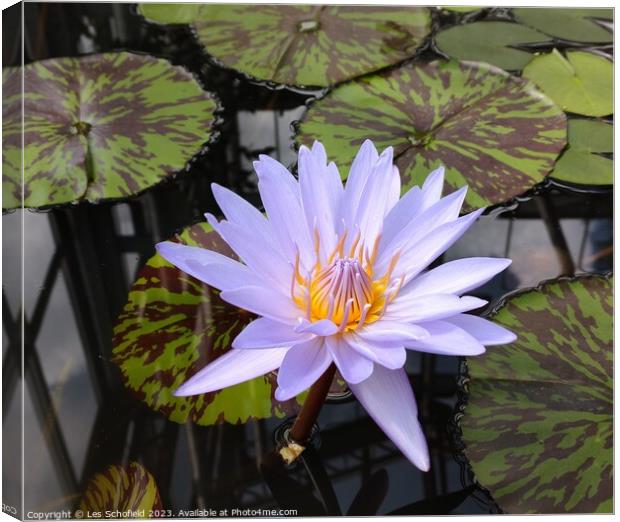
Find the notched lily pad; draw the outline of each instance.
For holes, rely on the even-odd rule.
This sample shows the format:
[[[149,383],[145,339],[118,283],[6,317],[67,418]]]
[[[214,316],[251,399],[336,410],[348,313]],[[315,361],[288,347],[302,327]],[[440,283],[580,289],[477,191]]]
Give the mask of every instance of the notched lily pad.
[[[451,57],[466,60],[485,62],[507,70],[520,70],[532,59],[532,53],[516,48],[528,44],[539,43],[548,41],[549,37],[533,29],[515,23],[500,21],[481,21],[473,23],[453,26],[439,32],[435,38],[436,43],[440,50]]]
[[[613,9],[589,8],[537,8],[517,8],[513,9],[514,16],[518,21],[552,36],[569,41],[597,43],[607,43],[613,41],[613,32],[602,27],[598,20],[613,22]]]
[[[210,362],[230,349],[231,341],[255,317],[219,299],[219,292],[176,268],[156,254],[143,266],[129,293],[128,300],[114,327],[113,360],[120,367],[125,385],[150,407],[176,422],[192,421],[203,426],[224,422],[243,423],[253,418],[285,417],[298,411],[302,397],[283,402],[275,401],[276,374],[272,373],[216,392],[186,397],[174,397],[173,392],[190,377]],[[208,224],[200,223],[187,229],[175,239],[186,244],[211,249],[232,257],[233,253]]]
[[[136,512],[145,511],[142,515],[135,515],[129,518],[150,518],[150,510],[162,510],[162,504],[156,481],[150,472],[143,466],[137,462],[132,462],[125,466],[117,465],[110,466],[103,472],[95,474],[89,481],[78,507],[83,513],[83,518],[97,518],[95,513],[99,513],[99,519],[105,511]]]
[[[559,279],[547,282],[535,289],[509,296],[492,319],[518,333],[518,340],[510,345],[490,348],[483,356],[467,359],[470,378],[468,400],[461,423],[466,455],[480,484],[488,489],[501,508],[508,513],[583,513],[612,511],[613,439],[613,279],[602,276],[584,276],[571,279]]]
[[[552,52],[534,57],[530,63],[523,69],[523,76],[530,79],[546,94],[566,111],[587,116],[605,116],[613,113],[613,65],[611,61],[602,56],[583,51],[566,51],[566,58],[555,48]]]
[[[509,75],[503,71],[487,64],[451,60],[407,65],[377,74],[364,77],[336,88],[309,108],[298,126],[296,143],[310,145],[315,139],[322,142],[344,175],[360,145],[367,138],[371,138],[379,149],[394,145],[395,160],[403,181],[403,191],[422,183],[429,172],[442,164],[446,166],[446,182],[450,191],[469,184],[466,207],[470,208],[502,203],[526,191],[544,179],[566,142],[566,118],[562,111],[529,82]]]
[[[613,185],[613,160],[600,154],[609,154],[613,152],[613,124],[598,120],[578,119],[571,119],[568,123],[568,139],[569,145],[557,162],[551,175],[553,179],[581,185]]]
[[[24,195],[26,207],[40,207],[85,199],[91,201],[109,198],[121,198],[140,192],[182,169],[209,139],[217,104],[212,94],[204,91],[189,72],[164,60],[145,55],[120,52],[40,61],[24,66],[24,106],[25,178]],[[3,149],[3,208],[13,208],[21,205],[21,121],[20,68],[4,70],[3,83],[7,98],[3,106],[4,126]]]
[[[265,5],[240,5],[202,5],[192,22],[197,37],[208,53],[225,66],[233,68],[255,78],[283,84],[311,87],[324,87],[377,70],[412,56],[431,30],[431,18],[429,9],[420,7]],[[161,22],[167,18],[171,24],[185,18],[168,5],[154,7],[144,4],[139,9],[146,18]]]

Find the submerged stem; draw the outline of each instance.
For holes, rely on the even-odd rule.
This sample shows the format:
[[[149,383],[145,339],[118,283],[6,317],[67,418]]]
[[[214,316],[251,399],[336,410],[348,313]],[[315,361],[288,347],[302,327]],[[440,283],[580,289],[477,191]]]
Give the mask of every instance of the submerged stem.
[[[289,463],[293,462],[305,448],[308,439],[329,391],[336,369],[335,365],[331,364],[321,377],[317,380],[311,388],[302,408],[297,417],[289,433],[289,437],[290,441],[285,448],[280,449],[280,453],[285,460]]]

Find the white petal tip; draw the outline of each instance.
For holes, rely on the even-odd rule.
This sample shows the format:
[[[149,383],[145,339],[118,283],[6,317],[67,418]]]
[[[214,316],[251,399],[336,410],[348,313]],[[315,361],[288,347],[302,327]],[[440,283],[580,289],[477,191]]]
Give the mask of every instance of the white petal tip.
[[[296,395],[292,392],[287,390],[280,387],[278,387],[275,392],[274,396],[277,401],[283,402],[287,401],[291,399]]]
[[[413,462],[415,466],[419,469],[424,472],[426,472],[430,471],[430,461],[427,456],[427,458],[426,459],[421,461],[415,462]]]
[[[505,344],[508,344],[516,341],[518,337],[517,335],[511,332],[505,336],[507,337],[501,341]]]
[[[175,244],[169,241],[162,241],[164,242],[160,242],[155,245],[155,248],[158,253],[162,254],[162,251],[165,251],[172,247],[169,246]]]
[[[193,387],[186,386],[186,384],[182,385],[177,389],[173,392],[173,396],[178,397],[183,397],[201,394],[202,393],[206,393],[208,392],[196,391],[191,388]]]

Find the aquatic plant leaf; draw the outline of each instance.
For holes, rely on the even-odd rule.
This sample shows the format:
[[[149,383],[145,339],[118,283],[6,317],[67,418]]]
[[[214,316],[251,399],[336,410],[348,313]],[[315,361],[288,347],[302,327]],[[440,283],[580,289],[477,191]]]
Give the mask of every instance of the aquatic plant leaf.
[[[138,12],[146,19],[151,22],[166,24],[188,24],[195,21],[202,7],[200,3],[185,4],[181,3],[140,3],[138,6]]]
[[[613,22],[613,9],[589,8],[537,8],[513,8],[513,14],[518,21],[552,36],[570,41],[598,43],[613,42],[613,33],[597,23],[596,19],[605,20],[609,22]]]
[[[191,421],[201,425],[209,425],[223,422],[242,423],[252,418],[283,417],[297,412],[302,396],[282,403],[275,400],[276,374],[272,373],[216,392],[186,397],[176,397],[172,394],[180,385],[208,363],[229,350],[232,340],[255,317],[219,299],[219,292],[176,268],[156,254],[143,267],[130,290],[127,303],[115,324],[113,342],[113,360],[120,367],[125,386],[150,407],[176,422]],[[188,228],[174,240],[190,245],[208,248],[232,257],[233,253],[208,224],[201,223]]]
[[[452,12],[461,13],[467,13],[483,9],[486,6],[442,6],[441,9],[444,10]]]
[[[25,207],[40,207],[85,199],[91,201],[109,198],[121,198],[140,192],[182,169],[209,139],[217,104],[212,95],[204,91],[189,72],[164,60],[144,55],[121,52],[40,61],[24,66],[24,142]],[[19,206],[21,198],[21,173],[18,160],[21,146],[21,129],[20,68],[4,70],[3,83],[9,98],[3,108],[5,123],[3,162],[3,207],[10,208]]]
[[[551,169],[556,157],[565,145],[566,121],[563,112],[529,82],[509,75],[503,71],[487,64],[452,61],[407,65],[377,74],[364,77],[336,88],[309,108],[298,126],[297,143],[309,145],[315,140],[321,140],[344,175],[361,143],[369,137],[379,149],[394,145],[394,157],[403,181],[403,191],[422,183],[429,172],[443,164],[446,168],[446,183],[450,191],[469,184],[465,208],[476,208],[509,200],[542,181]]]
[[[536,289],[523,291],[508,298],[492,320],[518,333],[517,341],[509,345],[490,348],[484,355],[467,359],[470,378],[468,400],[461,422],[465,453],[480,484],[488,489],[501,508],[507,513],[573,513],[612,512],[613,370],[613,279],[602,276],[582,276],[570,280],[565,278],[547,282]]]
[[[599,55],[582,51],[567,51],[565,58],[556,48],[552,52],[534,57],[530,63],[523,68],[523,76],[533,81],[546,94],[566,111],[589,116],[605,116],[613,113],[613,65],[611,61]]]
[[[569,146],[557,162],[551,175],[552,178],[571,183],[587,185],[613,185],[613,160],[597,153],[613,153],[613,125],[600,120],[572,119],[568,123],[568,138]]]
[[[103,472],[95,474],[89,481],[78,507],[83,513],[85,518],[92,518],[95,512],[103,513],[107,511],[134,512],[144,511],[144,514],[129,518],[148,518],[150,510],[162,510],[162,505],[156,481],[150,472],[138,462],[130,462],[127,466],[115,465],[111,466]]]
[[[233,68],[255,78],[290,85],[323,87],[365,74],[398,62],[413,55],[430,31],[431,18],[429,9],[421,7],[270,5],[240,5],[203,5],[192,24],[197,37],[208,53],[225,66]]]
[[[514,23],[499,21],[482,21],[473,23],[453,26],[439,32],[435,38],[436,43],[440,50],[451,57],[466,60],[486,62],[507,70],[520,70],[533,58],[532,53],[515,48],[514,46],[548,41],[549,37],[533,29]]]

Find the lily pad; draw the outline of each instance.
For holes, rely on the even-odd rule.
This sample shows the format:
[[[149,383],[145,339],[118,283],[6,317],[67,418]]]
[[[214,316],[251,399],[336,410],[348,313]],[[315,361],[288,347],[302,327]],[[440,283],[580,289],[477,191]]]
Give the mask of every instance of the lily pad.
[[[470,379],[468,401],[461,422],[465,453],[480,484],[488,489],[501,508],[508,513],[583,513],[612,511],[613,475],[613,279],[602,276],[584,276],[572,279],[559,279],[545,283],[535,289],[522,291],[507,298],[493,319],[517,332],[520,336],[512,345],[490,348],[483,356],[467,359]]]
[[[255,316],[220,300],[219,292],[176,268],[156,253],[143,267],[130,290],[127,302],[115,325],[113,343],[113,360],[120,367],[125,386],[150,407],[176,422],[192,421],[203,426],[224,422],[243,423],[251,419],[287,416],[297,412],[303,397],[281,402],[275,401],[276,374],[272,373],[216,392],[186,397],[176,397],[172,394],[182,383],[210,362],[229,350],[232,340]],[[193,246],[208,248],[232,257],[233,253],[208,224],[201,223],[188,228],[174,240]]]
[[[613,125],[600,120],[572,119],[568,123],[568,138],[569,146],[557,162],[551,175],[553,179],[581,185],[613,185],[613,160],[598,153],[613,153]]]
[[[197,18],[202,7],[201,3],[170,3],[140,3],[138,6],[138,11],[147,21],[165,24],[188,24],[193,22]]]
[[[516,20],[552,36],[570,41],[597,43],[607,43],[613,41],[613,33],[600,25],[594,20],[598,19],[613,22],[613,9],[589,8],[537,8],[514,8],[513,12]]]
[[[240,71],[252,77],[282,84],[312,87],[323,87],[365,74],[399,62],[413,55],[431,30],[431,17],[429,9],[421,7],[264,5],[239,5],[202,5],[192,24],[198,39],[204,46],[206,51],[222,64]],[[168,5],[155,8],[142,4],[139,11],[146,17],[160,22],[167,17],[170,23],[186,18]]]
[[[311,106],[298,126],[297,143],[308,145],[319,139],[345,174],[358,148],[367,137],[380,149],[393,145],[395,162],[399,169],[405,190],[422,183],[430,171],[443,164],[446,168],[446,182],[450,191],[469,184],[465,208],[478,207],[501,203],[521,194],[543,180],[552,168],[557,155],[564,148],[566,136],[566,117],[560,109],[537,90],[531,82],[513,76],[488,64],[452,60],[406,65],[339,86]]]
[[[602,56],[582,51],[567,51],[565,58],[556,48],[552,52],[534,57],[530,63],[523,69],[523,76],[531,80],[540,87],[542,91],[551,98],[566,111],[589,116],[605,116],[613,113],[613,65],[611,61]]]
[[[449,56],[463,60],[486,62],[507,70],[521,70],[532,58],[532,53],[515,48],[517,46],[548,41],[549,37],[535,30],[525,26],[509,22],[499,21],[481,21],[468,24],[454,26],[440,32],[435,37],[436,43],[440,50]]]
[[[486,7],[484,6],[442,6],[441,9],[444,10],[452,12],[461,13],[467,13],[477,11],[482,9]]]
[[[109,198],[121,198],[140,192],[182,169],[209,139],[217,103],[212,95],[204,91],[189,72],[164,60],[144,55],[121,52],[70,58],[51,59],[24,66],[24,139],[25,143],[24,188],[25,207],[40,207],[85,199],[91,201]],[[4,106],[5,129],[3,159],[3,207],[10,208],[21,206],[21,173],[19,161],[21,149],[21,69],[14,68],[5,70],[3,77],[4,90],[10,95]]]
[[[84,514],[75,518],[102,518],[101,514],[107,511],[133,512],[144,511],[143,515],[136,515],[127,518],[148,518],[155,515],[150,515],[150,510],[162,510],[161,499],[155,479],[149,471],[137,462],[132,462],[125,466],[115,465],[108,467],[104,472],[95,474],[89,481],[85,492],[77,508]],[[98,517],[94,513],[99,513]]]

